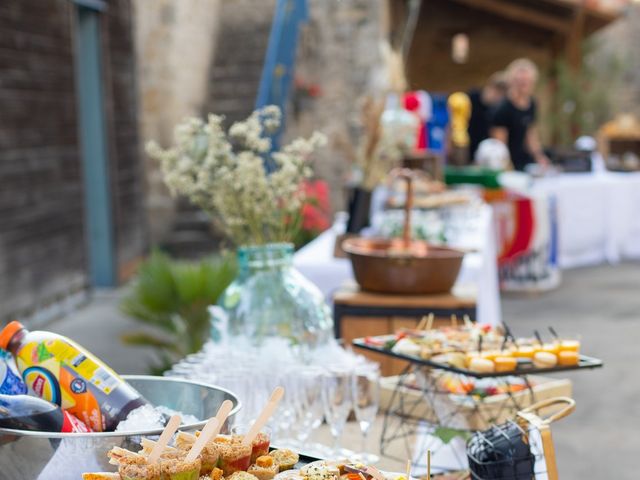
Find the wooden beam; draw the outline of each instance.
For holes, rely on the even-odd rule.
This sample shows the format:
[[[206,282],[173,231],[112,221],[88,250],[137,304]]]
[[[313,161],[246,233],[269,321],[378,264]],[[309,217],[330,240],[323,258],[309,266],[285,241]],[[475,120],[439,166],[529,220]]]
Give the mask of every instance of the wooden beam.
[[[568,33],[570,24],[569,19],[564,19],[551,15],[539,12],[533,9],[524,6],[518,5],[510,1],[492,0],[451,0],[471,8],[481,10],[522,23],[532,25],[544,29],[565,34]]]
[[[582,45],[585,34],[585,26],[586,16],[585,1],[581,0],[578,4],[575,5],[571,27],[566,47],[566,54],[568,63],[575,73],[579,71],[582,65]]]

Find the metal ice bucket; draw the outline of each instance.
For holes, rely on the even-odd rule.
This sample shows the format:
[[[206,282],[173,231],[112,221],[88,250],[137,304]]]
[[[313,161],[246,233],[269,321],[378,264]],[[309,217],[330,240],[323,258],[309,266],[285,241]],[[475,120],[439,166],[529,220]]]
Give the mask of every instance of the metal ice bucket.
[[[36,432],[0,428],[0,480],[80,480],[84,472],[115,471],[114,467],[108,464],[106,453],[114,446],[137,450],[141,437],[157,437],[162,430],[154,430],[130,432],[105,432],[84,434]],[[242,406],[234,394],[222,388],[176,378],[145,376],[122,376],[152,404],[167,407],[205,420],[198,423],[189,424],[180,428],[184,431],[200,429],[209,417],[214,416],[221,403],[228,398],[235,404],[230,416],[236,414]]]

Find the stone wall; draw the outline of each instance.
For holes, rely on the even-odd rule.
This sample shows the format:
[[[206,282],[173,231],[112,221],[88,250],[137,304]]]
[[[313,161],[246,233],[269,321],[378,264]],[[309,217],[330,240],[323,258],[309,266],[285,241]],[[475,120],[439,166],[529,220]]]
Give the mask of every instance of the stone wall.
[[[380,65],[379,44],[384,35],[382,18],[385,0],[345,0],[338,2],[328,2],[324,0],[309,0],[310,12],[310,21],[302,30],[301,42],[298,49],[296,69],[296,78],[298,86],[293,93],[292,105],[289,113],[285,141],[301,135],[308,136],[314,130],[322,131],[330,137],[329,146],[318,154],[314,166],[317,177],[328,181],[331,188],[331,205],[333,210],[342,210],[346,208],[343,187],[350,165],[349,157],[342,145],[353,140],[350,133],[358,123],[359,113],[359,100],[370,88]],[[318,96],[314,97],[304,93],[317,86]]]
[[[245,117],[252,111],[257,93],[273,16],[275,0],[155,0],[151,9],[147,0],[133,0],[135,10],[141,135],[144,140],[156,139],[165,145],[170,144],[172,127],[185,116],[213,112],[226,115],[227,124]],[[312,101],[293,95],[297,105],[289,112],[285,140],[301,135],[308,135],[315,129],[326,131],[333,139],[346,137],[358,118],[357,101],[370,83],[373,71],[379,64],[378,44],[382,36],[382,23],[380,19],[386,0],[344,0],[337,2],[322,0],[309,0],[310,22],[303,29],[296,67],[296,77],[304,83],[319,85],[322,94]],[[152,244],[166,240],[175,221],[176,202],[168,194],[156,164],[147,158],[145,165],[147,188],[147,204]],[[348,166],[347,156],[342,149],[333,144],[318,157],[315,167],[318,177],[326,179],[332,187],[332,208],[344,209],[343,185]]]
[[[214,55],[220,21],[220,0],[133,0],[135,16],[135,25],[138,89],[140,100],[140,131],[144,144],[152,138],[164,146],[171,144],[174,125],[186,117],[202,115],[209,90],[209,74],[211,62]],[[151,241],[155,244],[164,239],[173,222],[176,204],[165,187],[157,163],[145,156],[146,200]]]
[[[77,89],[75,74],[75,4],[66,0],[3,0],[0,4],[0,322],[15,316],[26,317],[89,287],[84,215],[85,193],[79,144]],[[123,276],[146,248],[137,129],[137,109],[129,0],[113,0],[101,16],[103,84],[108,156],[117,266]]]
[[[103,18],[103,40],[105,83],[105,107],[107,118],[107,127],[114,226],[115,230],[114,234],[118,280],[122,282],[131,276],[148,246],[147,219],[144,204],[144,172],[139,138],[138,119],[138,96],[136,90],[136,60],[134,52],[133,14],[130,0],[111,0]]]
[[[212,62],[212,66],[209,76],[209,90],[205,107],[206,113],[212,112],[226,116],[227,126],[236,121],[244,119],[253,111],[263,68],[275,6],[275,0],[224,0],[220,10],[221,23],[219,27],[217,46]]]
[[[0,157],[0,322],[11,314],[27,310],[35,304],[82,288],[88,280],[85,271],[86,256],[83,228],[83,192],[81,183],[73,64],[72,19],[68,1],[43,2],[36,0],[11,0],[0,2]]]

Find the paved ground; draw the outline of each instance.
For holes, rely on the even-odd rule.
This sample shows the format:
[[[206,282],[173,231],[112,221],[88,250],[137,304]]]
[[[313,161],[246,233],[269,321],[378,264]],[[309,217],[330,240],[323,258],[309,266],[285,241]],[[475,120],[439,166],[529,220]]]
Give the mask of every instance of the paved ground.
[[[603,359],[606,367],[598,370],[579,372],[568,376],[574,381],[574,397],[577,402],[577,412],[558,424],[554,431],[562,480],[601,479],[625,480],[639,477],[635,456],[640,454],[640,375],[638,369],[640,362],[640,263],[619,266],[572,270],[564,273],[562,287],[556,291],[534,298],[506,298],[503,302],[503,315],[518,332],[525,333],[536,325],[541,329],[551,324],[559,331],[581,333],[584,352]]]
[[[544,331],[549,324],[565,334],[581,333],[584,351],[605,360],[605,369],[576,373],[570,376],[574,382],[574,395],[578,403],[577,411],[570,417],[557,424],[554,429],[561,480],[605,479],[628,480],[637,478],[636,455],[640,455],[640,376],[637,369],[640,364],[640,264],[626,264],[619,266],[572,270],[564,273],[562,285],[557,291],[538,296],[510,297],[503,299],[503,316],[517,333],[529,335],[534,327]],[[151,352],[122,346],[118,337],[126,331],[137,326],[117,312],[119,292],[96,294],[90,305],[49,327],[53,330],[71,336],[111,364],[118,371],[124,373],[145,373]],[[344,445],[359,445],[357,425],[352,424],[347,427]],[[373,448],[380,425],[375,425],[370,444]],[[327,439],[327,432],[320,431],[317,439]],[[387,462],[387,468],[397,468],[397,464]]]

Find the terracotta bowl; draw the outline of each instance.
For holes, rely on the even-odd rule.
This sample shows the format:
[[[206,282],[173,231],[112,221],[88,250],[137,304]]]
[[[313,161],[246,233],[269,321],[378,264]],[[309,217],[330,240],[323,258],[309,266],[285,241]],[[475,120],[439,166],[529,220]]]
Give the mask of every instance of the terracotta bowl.
[[[421,241],[412,241],[408,249],[403,248],[401,239],[381,239],[357,237],[346,239],[341,246],[351,259],[355,278],[362,289],[373,292],[397,294],[433,294],[449,292],[453,286],[459,273],[464,255],[461,251],[445,247],[433,246]]]

